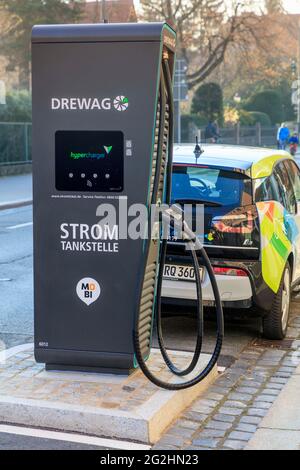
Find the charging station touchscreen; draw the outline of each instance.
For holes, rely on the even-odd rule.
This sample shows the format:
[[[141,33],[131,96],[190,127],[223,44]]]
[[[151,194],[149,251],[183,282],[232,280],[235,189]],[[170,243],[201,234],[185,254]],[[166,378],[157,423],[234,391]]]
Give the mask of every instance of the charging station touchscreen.
[[[56,189],[63,191],[80,191],[119,192],[123,190],[124,138],[122,131],[56,131],[55,138]]]

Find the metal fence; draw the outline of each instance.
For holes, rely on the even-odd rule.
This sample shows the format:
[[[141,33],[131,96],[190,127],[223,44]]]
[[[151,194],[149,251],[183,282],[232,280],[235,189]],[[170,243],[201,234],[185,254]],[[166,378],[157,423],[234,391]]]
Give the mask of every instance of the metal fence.
[[[262,127],[259,123],[255,126],[247,127],[238,125],[231,127],[221,128],[219,131],[220,137],[219,142],[224,144],[252,146],[273,147],[277,146],[277,127]],[[189,127],[187,137],[186,135],[184,141],[192,143],[195,141],[195,135],[200,135],[201,141],[204,142],[205,128],[198,129],[193,123]]]
[[[0,165],[16,164],[25,163],[30,163],[32,158],[31,155],[31,123],[14,123],[0,122]]]
[[[270,146],[272,147],[276,145],[277,129],[276,127],[261,127],[258,123],[258,125],[249,127],[236,125],[238,126],[228,128],[224,128],[220,130],[220,139],[222,143],[227,144],[243,145],[252,146],[263,146],[267,147]]]

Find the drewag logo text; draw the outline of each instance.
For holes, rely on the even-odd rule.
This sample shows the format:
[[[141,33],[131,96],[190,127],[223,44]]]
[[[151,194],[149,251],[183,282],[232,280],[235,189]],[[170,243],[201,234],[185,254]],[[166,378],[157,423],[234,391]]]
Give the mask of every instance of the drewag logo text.
[[[114,98],[105,97],[103,98],[92,97],[86,98],[73,97],[69,98],[59,98],[55,97],[51,98],[51,109],[55,111],[58,110],[70,111],[83,110],[101,110],[105,111],[113,109],[117,111],[124,111],[128,109],[129,105],[129,101],[127,97],[123,95],[119,95]]]

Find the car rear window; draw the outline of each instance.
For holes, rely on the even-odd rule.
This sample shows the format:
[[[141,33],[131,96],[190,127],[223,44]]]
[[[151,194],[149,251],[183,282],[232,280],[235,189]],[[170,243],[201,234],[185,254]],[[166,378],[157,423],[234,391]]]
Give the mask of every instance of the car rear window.
[[[215,168],[196,166],[184,166],[176,165],[173,168],[172,185],[172,201],[187,199],[211,202],[216,203],[221,206],[232,206],[230,207],[244,206],[252,204],[252,181],[242,173]]]

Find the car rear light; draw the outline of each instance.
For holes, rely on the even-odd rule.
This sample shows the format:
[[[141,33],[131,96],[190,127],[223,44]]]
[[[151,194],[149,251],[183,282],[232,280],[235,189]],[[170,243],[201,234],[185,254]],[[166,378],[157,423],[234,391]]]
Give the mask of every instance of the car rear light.
[[[214,215],[210,221],[206,219],[206,227],[205,244],[211,246],[215,245],[230,249],[232,247],[234,248],[243,247],[243,249],[258,249],[260,246],[259,222],[257,210],[255,205],[250,205],[252,206],[240,207],[235,209],[222,215]]]
[[[242,277],[248,277],[248,276],[247,272],[242,269],[231,268],[223,267],[218,267],[214,266],[213,269],[215,275],[226,275]]]
[[[257,213],[250,210],[243,213],[234,213],[234,211],[224,216],[214,223],[214,228],[216,228],[219,232],[228,233],[244,234],[244,235],[252,233],[254,228],[254,221],[257,217]]]

